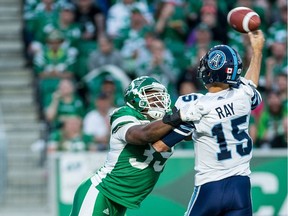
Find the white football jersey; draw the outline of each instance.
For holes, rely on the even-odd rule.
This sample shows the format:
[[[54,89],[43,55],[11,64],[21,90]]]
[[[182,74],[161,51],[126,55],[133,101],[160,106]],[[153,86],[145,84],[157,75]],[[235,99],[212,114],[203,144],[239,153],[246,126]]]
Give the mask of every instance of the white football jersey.
[[[242,78],[239,88],[232,88],[215,93],[207,93],[206,95],[198,94],[190,94],[179,97],[176,103],[176,107],[181,107],[193,100],[198,100],[198,104],[203,106],[205,110],[209,111],[207,115],[204,115],[200,121],[194,122],[195,129],[192,136],[194,142],[195,158],[195,169],[196,173],[195,182],[196,186],[205,184],[205,183],[219,180],[236,175],[250,175],[250,160],[252,156],[252,152],[253,144],[248,132],[249,121],[251,110],[255,108],[261,101],[260,93],[256,90],[252,82]]]

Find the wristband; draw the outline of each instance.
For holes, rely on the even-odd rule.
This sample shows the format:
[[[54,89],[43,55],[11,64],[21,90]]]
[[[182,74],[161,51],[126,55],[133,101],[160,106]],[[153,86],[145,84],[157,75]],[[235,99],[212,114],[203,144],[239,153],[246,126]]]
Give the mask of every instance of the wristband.
[[[165,145],[169,146],[170,148],[177,144],[179,142],[186,138],[187,136],[178,133],[173,130],[174,131],[172,131],[168,134],[162,138],[161,139],[162,142],[166,144]]]

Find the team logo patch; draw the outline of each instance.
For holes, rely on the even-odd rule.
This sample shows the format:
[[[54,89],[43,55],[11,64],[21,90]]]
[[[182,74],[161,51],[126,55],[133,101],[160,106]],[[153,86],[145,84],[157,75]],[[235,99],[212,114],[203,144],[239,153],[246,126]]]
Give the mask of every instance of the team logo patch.
[[[216,51],[211,52],[208,57],[208,67],[213,70],[220,70],[218,69],[222,68],[226,61],[226,57],[224,53],[225,52],[223,52],[219,50],[214,50]]]

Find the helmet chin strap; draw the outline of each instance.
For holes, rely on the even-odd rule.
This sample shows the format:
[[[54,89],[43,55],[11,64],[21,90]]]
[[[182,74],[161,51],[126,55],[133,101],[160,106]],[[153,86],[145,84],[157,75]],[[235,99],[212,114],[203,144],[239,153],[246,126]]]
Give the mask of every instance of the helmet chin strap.
[[[158,119],[162,119],[165,114],[165,111],[160,109],[155,110],[151,110],[151,109],[147,112],[147,116],[148,115],[152,118],[158,120]]]

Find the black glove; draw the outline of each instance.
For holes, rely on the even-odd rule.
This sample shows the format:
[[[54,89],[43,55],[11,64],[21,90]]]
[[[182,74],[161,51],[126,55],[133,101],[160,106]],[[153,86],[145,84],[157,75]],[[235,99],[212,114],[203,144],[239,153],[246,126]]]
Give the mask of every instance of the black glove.
[[[181,125],[182,121],[180,115],[180,110],[179,110],[174,106],[172,109],[172,113],[168,114],[167,112],[162,119],[163,123],[168,124],[174,127],[177,127],[180,123]]]

